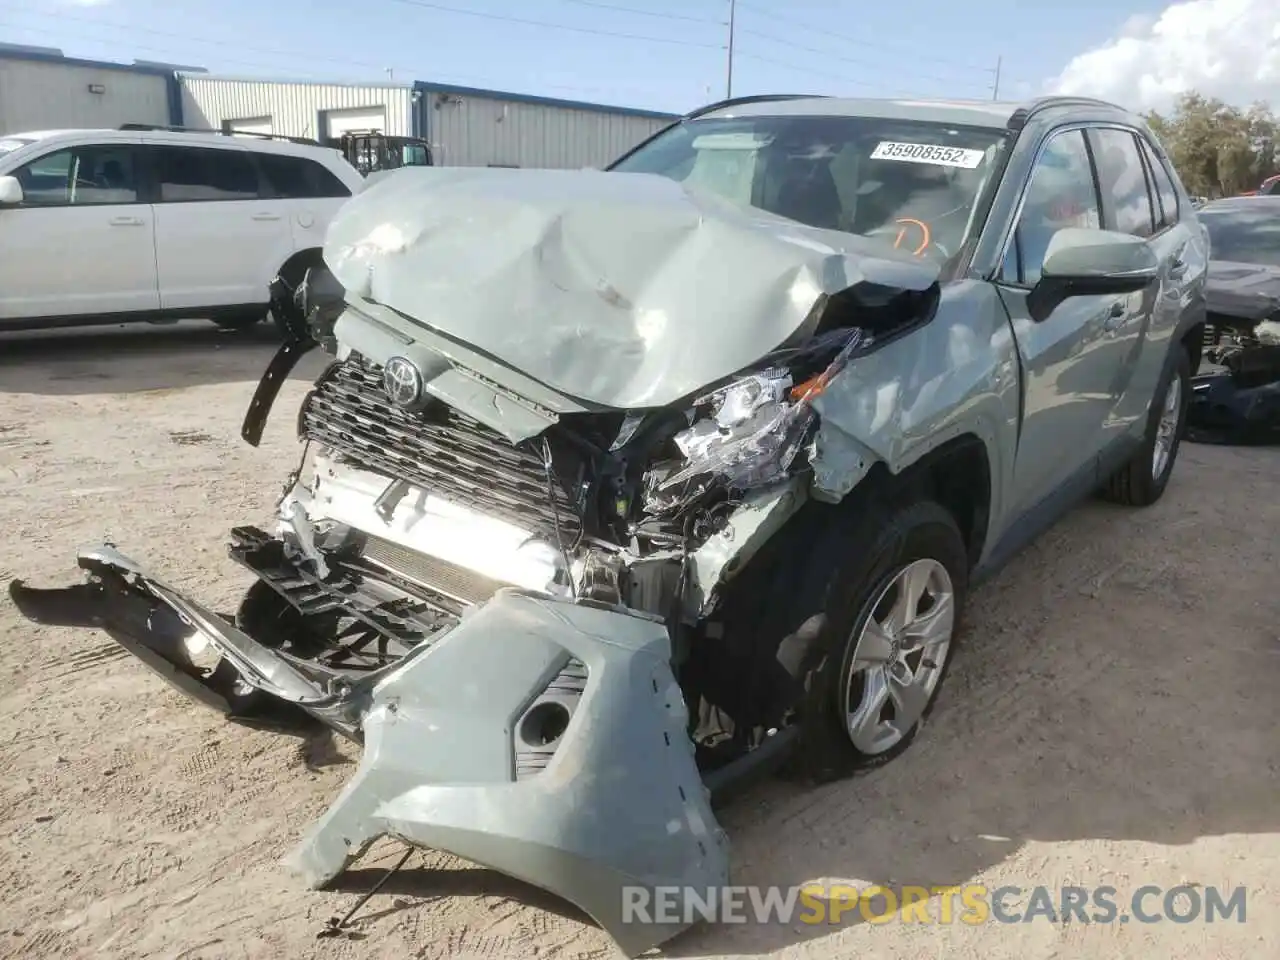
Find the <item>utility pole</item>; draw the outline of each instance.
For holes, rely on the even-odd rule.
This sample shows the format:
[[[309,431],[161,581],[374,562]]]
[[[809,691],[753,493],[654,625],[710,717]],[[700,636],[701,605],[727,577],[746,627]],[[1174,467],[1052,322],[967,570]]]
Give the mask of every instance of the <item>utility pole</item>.
[[[736,0],[729,0],[729,22],[727,66],[726,99],[731,99],[733,86],[733,70],[736,14]]]
[[[1002,56],[998,56],[996,66],[994,71],[995,75],[992,99],[993,101],[998,100],[1000,82],[1001,78]]]

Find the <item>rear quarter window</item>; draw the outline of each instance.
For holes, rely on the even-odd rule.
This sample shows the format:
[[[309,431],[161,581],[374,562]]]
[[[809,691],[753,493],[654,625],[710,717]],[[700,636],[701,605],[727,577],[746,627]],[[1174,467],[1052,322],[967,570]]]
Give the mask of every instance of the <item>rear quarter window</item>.
[[[336,175],[319,163],[307,158],[276,154],[256,153],[255,157],[262,171],[270,195],[282,199],[339,198],[351,196],[351,192]]]

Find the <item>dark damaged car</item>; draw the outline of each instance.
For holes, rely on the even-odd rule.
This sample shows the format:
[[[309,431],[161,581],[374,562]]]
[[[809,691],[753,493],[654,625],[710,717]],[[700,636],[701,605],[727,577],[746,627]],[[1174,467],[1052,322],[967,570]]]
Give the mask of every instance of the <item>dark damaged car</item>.
[[[1188,411],[1189,437],[1202,442],[1253,443],[1280,443],[1280,196],[1254,196],[1213,201],[1199,212],[1210,239],[1210,261],[1206,292],[1207,317],[1205,357],[1226,369],[1196,377],[1192,385],[1192,401]]]
[[[687,923],[627,922],[625,889],[726,884],[730,852],[712,803],[765,772],[828,780],[895,758],[916,737],[951,664],[967,592],[1078,500],[1095,492],[1140,507],[1160,499],[1174,467],[1203,336],[1206,241],[1161,147],[1139,118],[1100,101],[1054,98],[1021,105],[766,97],[715,105],[674,123],[604,172],[424,168],[390,173],[351,201],[329,232],[324,263],[293,296],[295,331],[259,385],[243,430],[255,443],[277,387],[297,356],[317,343],[334,355],[297,416],[304,452],[269,529],[235,528],[230,554],[258,577],[235,616],[222,616],[107,545],[80,554],[87,583],[62,589],[12,584],[11,597],[32,621],[102,629],[188,695],[248,724],[313,719],[364,745],[359,771],[290,858],[309,884],[327,884],[380,835],[450,852],[550,890],[583,908],[631,955],[671,938]]]

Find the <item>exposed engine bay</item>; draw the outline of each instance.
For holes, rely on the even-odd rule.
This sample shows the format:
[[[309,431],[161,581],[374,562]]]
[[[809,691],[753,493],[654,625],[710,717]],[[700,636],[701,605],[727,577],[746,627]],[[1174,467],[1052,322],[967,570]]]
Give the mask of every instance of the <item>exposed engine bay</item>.
[[[1197,442],[1236,444],[1267,444],[1280,442],[1280,270],[1254,265],[1219,264],[1217,277],[1211,274],[1211,305],[1203,346],[1205,359],[1224,368],[1221,372],[1201,374],[1193,379],[1191,400],[1188,407],[1188,438]]]
[[[755,650],[765,663],[744,662],[742,651],[756,646],[725,634],[724,617],[732,596],[732,576],[759,545],[749,534],[761,509],[772,513],[775,528],[804,504],[817,418],[811,403],[854,356],[929,315],[932,292],[874,291],[870,305],[848,296],[828,306],[822,324],[798,344],[770,352],[752,369],[671,409],[571,413],[538,435],[516,442],[423,391],[420,373],[401,357],[380,364],[339,346],[332,327],[339,316],[359,316],[359,308],[335,299],[340,289],[324,269],[312,272],[298,291],[276,290],[299,333],[336,355],[303,402],[297,425],[308,450],[280,506],[276,532],[238,529],[232,555],[275,589],[304,620],[297,624],[318,664],[350,675],[383,668],[508,587],[649,615],[666,625],[701,770],[710,771],[749,753],[784,725],[799,680],[778,669],[776,643]],[[774,676],[777,689],[760,690],[760,677]]]

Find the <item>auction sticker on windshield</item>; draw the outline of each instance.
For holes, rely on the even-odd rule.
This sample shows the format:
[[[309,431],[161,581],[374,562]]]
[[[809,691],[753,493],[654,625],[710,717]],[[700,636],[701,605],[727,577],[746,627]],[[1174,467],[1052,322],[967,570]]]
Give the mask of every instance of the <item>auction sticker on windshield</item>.
[[[952,147],[941,145],[887,141],[879,143],[870,155],[871,159],[893,160],[974,169],[982,162],[985,153],[980,150]]]

